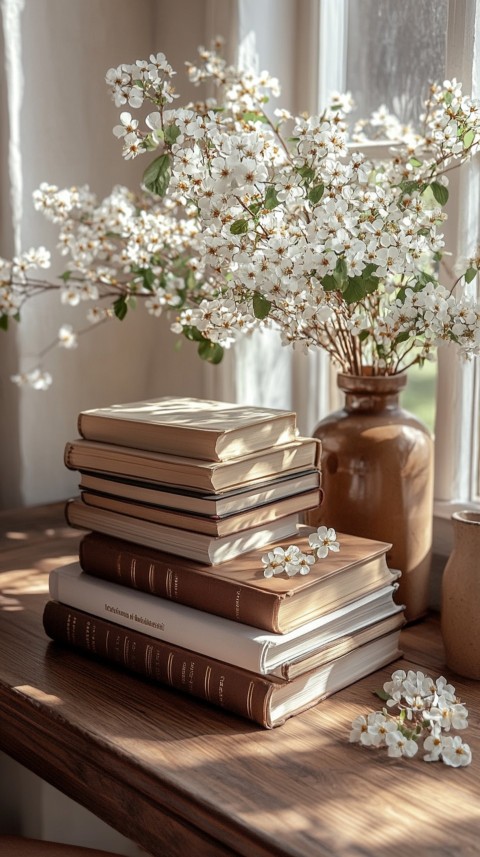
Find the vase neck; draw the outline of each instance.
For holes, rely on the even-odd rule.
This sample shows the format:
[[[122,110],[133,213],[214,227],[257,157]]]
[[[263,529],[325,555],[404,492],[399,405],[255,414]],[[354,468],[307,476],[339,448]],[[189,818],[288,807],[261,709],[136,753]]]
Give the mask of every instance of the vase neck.
[[[355,393],[346,393],[345,400],[345,409],[349,412],[365,412],[376,413],[396,410],[399,406],[399,393],[394,394],[376,395],[372,393],[359,392]]]
[[[345,393],[345,409],[350,412],[376,412],[393,411],[399,407],[399,395],[407,380],[405,375],[383,376],[353,376],[340,374],[337,378],[338,387]]]

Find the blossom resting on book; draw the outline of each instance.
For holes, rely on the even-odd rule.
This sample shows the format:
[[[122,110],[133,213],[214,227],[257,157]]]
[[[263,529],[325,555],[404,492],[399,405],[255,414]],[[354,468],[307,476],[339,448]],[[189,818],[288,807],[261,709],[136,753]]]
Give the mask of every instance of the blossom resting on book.
[[[321,559],[326,557],[329,551],[338,552],[341,546],[336,538],[336,529],[320,526],[315,533],[311,533],[308,538],[310,545],[314,550],[308,553],[301,551],[297,545],[291,545],[286,549],[277,546],[262,557],[262,562],[264,566],[264,576],[268,578],[284,573],[291,577],[297,574],[305,575],[309,573],[311,566],[315,563],[315,559]]]

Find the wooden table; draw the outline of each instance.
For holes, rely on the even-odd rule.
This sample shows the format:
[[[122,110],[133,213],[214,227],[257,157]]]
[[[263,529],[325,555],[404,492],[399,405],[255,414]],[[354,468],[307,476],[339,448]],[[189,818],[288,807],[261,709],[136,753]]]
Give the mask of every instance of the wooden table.
[[[454,770],[440,763],[389,759],[383,751],[370,751],[348,743],[349,725],[356,715],[379,706],[372,694],[392,674],[389,666],[270,732],[170,690],[157,687],[49,643],[42,630],[41,615],[47,596],[47,578],[50,568],[76,557],[79,534],[64,525],[61,506],[51,506],[0,515],[0,748],[156,856],[206,857],[286,855],[290,857],[384,857],[388,854],[429,857],[457,857],[480,854],[479,726],[480,684],[455,677],[444,666],[437,621],[434,617],[402,632],[405,657],[396,667],[419,669],[434,676],[446,673],[469,708],[470,724],[465,736],[475,755],[470,767]]]

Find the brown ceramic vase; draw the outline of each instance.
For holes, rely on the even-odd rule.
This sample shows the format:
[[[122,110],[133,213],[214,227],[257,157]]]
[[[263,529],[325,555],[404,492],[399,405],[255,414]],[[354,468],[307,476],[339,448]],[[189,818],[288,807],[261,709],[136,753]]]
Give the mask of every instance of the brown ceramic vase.
[[[480,512],[462,511],[452,514],[454,546],[443,573],[442,586],[441,627],[447,665],[461,676],[479,680],[480,676]]]
[[[404,374],[389,376],[360,376],[338,375],[338,386],[345,394],[345,407],[321,420],[313,435],[322,441],[322,484],[325,493],[322,506],[307,516],[309,524],[316,527],[323,524],[342,532],[385,541],[393,545],[387,556],[389,566],[402,572],[396,600],[406,606],[406,619],[411,621],[424,615],[428,607],[429,581],[432,535],[433,477],[433,440],[425,425],[399,406],[399,395],[407,380]]]

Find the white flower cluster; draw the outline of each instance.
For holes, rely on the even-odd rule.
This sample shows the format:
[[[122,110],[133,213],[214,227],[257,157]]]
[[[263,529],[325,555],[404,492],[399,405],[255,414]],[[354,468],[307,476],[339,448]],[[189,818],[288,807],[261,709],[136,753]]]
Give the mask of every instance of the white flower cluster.
[[[142,301],[148,313],[158,317],[165,310],[180,308],[186,299],[200,301],[209,291],[205,275],[199,265],[199,237],[198,224],[189,210],[170,201],[160,202],[150,195],[136,195],[119,185],[103,201],[98,201],[88,187],[65,189],[43,183],[34,195],[34,207],[59,226],[58,251],[68,259],[66,270],[59,284],[52,284],[37,278],[36,270],[50,268],[50,253],[43,248],[29,251],[11,260],[0,260],[0,325],[6,330],[10,319],[18,318],[24,302],[53,288],[58,292],[61,303],[71,307],[87,304],[87,327],[77,333],[67,323],[61,326],[56,340],[44,349],[43,355],[56,346],[72,349],[78,345],[78,336],[89,329],[89,325],[115,318],[123,318],[136,301]],[[48,389],[52,377],[38,366],[33,370],[16,375],[11,379],[19,385],[27,385],[35,389]]]
[[[444,288],[436,297],[417,298],[427,285],[437,284],[433,265],[443,250],[444,239],[439,229],[444,218],[441,208],[448,196],[446,169],[478,152],[480,141],[480,103],[463,95],[460,83],[446,81],[444,87],[432,86],[423,119],[422,135],[402,126],[382,107],[370,118],[370,127],[397,141],[390,160],[376,164],[348,148],[348,129],[344,117],[351,107],[349,99],[334,95],[331,108],[321,115],[294,119],[288,139],[283,136],[283,124],[292,118],[286,111],[278,111],[275,123],[265,112],[264,104],[270,95],[278,95],[278,83],[266,73],[256,76],[228,66],[217,53],[201,50],[201,65],[188,67],[193,82],[212,81],[223,88],[223,100],[165,112],[162,83],[157,92],[148,80],[144,98],[157,104],[156,127],[164,154],[157,161],[158,176],[153,170],[153,184],[165,185],[168,171],[168,192],[173,198],[194,200],[202,227],[203,257],[221,294],[212,308],[208,299],[193,310],[184,309],[174,327],[175,332],[196,328],[210,341],[228,347],[239,335],[261,323],[280,328],[282,342],[326,348],[344,371],[357,374],[367,362],[380,374],[402,370],[410,362],[423,362],[441,340],[454,341],[465,355],[480,352],[480,308],[469,297],[454,297]],[[152,136],[135,126],[142,153],[151,149]],[[433,320],[429,314],[437,297],[445,311]],[[355,138],[365,134],[366,124],[353,130]],[[147,129],[152,127],[151,116],[147,116]]]
[[[262,557],[262,563],[264,567],[264,576],[268,578],[285,573],[290,577],[297,575],[295,574],[305,575],[309,573],[311,567],[317,559],[324,559],[330,551],[337,552],[341,549],[334,529],[320,526],[315,533],[311,533],[308,538],[310,546],[313,550],[307,553],[294,544],[285,549],[279,546],[275,547]]]
[[[176,107],[172,68],[162,53],[108,70],[106,80],[121,117],[113,133],[121,141],[125,159],[156,153],[143,174],[144,192],[137,196],[119,185],[100,203],[87,187],[62,189],[44,183],[34,195],[35,206],[59,227],[59,251],[69,259],[61,282],[49,283],[36,278],[33,269],[49,266],[44,247],[0,264],[0,328],[7,329],[12,318],[18,320],[25,301],[55,287],[64,303],[74,307],[88,301],[90,323],[123,317],[140,300],[151,315],[173,312],[172,331],[197,343],[199,356],[215,364],[240,336],[261,326],[278,329],[282,344],[308,349],[322,347],[347,374],[393,374],[432,357],[439,342],[452,342],[464,357],[480,354],[480,306],[469,287],[480,268],[480,252],[474,249],[450,289],[441,283],[438,265],[444,251],[443,207],[448,198],[448,172],[477,153],[480,147],[480,102],[463,94],[461,84],[454,80],[431,86],[419,132],[403,126],[384,106],[350,129],[346,120],[353,105],[348,94],[333,94],[329,107],[320,115],[294,117],[285,109],[269,110],[269,98],[279,96],[279,82],[265,71],[258,74],[232,67],[219,55],[220,42],[213,50],[200,49],[198,65],[186,64],[192,84],[208,84],[218,97]],[[389,154],[379,162],[355,150],[356,143],[379,136],[392,142]],[[55,345],[74,347],[78,334],[63,327]]]
[[[386,707],[381,711],[360,715],[353,721],[349,741],[369,747],[386,747],[389,757],[415,757],[422,740],[425,762],[442,761],[449,766],[458,767],[470,764],[472,757],[469,745],[463,742],[461,736],[450,734],[452,730],[464,730],[468,724],[468,710],[457,698],[454,687],[442,676],[434,681],[422,672],[398,670],[392,674],[392,680],[384,684],[382,698],[386,699]]]

